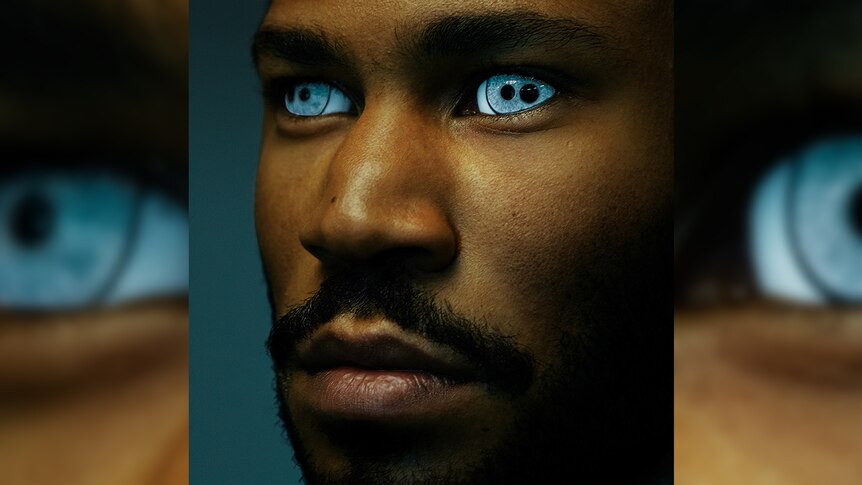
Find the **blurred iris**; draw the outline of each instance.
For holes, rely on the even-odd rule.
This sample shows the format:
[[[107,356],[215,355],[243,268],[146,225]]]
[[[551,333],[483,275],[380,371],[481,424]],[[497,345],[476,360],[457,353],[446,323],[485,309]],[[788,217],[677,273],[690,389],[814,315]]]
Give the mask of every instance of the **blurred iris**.
[[[18,310],[50,310],[80,307],[101,303],[121,303],[140,298],[188,291],[188,231],[187,210],[174,200],[156,190],[142,187],[130,178],[107,171],[76,171],[28,172],[0,180],[0,307]]]
[[[821,141],[811,145],[796,155],[780,163],[764,176],[755,192],[750,212],[750,253],[759,287],[768,296],[809,303],[862,303],[862,136]]]

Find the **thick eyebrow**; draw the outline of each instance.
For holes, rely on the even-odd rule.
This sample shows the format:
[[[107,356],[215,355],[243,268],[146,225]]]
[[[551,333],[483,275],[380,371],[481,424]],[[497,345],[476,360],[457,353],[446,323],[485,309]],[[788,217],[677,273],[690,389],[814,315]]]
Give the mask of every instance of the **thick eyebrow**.
[[[592,51],[607,50],[609,39],[600,28],[575,19],[543,16],[531,11],[508,11],[474,15],[468,14],[449,15],[432,19],[423,26],[416,35],[403,35],[398,38],[400,50],[414,56],[450,57],[470,55],[489,51],[541,46],[556,48],[575,46]],[[265,26],[255,35],[252,47],[252,58],[257,66],[263,57],[269,56],[289,62],[305,65],[344,65],[349,63],[350,56],[342,45],[319,28]],[[398,32],[410,31],[414,29],[402,28]]]
[[[258,65],[263,57],[273,57],[285,61],[304,65],[345,64],[348,57],[344,49],[336,42],[320,30],[304,27],[281,28],[277,27],[264,27],[255,34],[252,46],[252,56],[254,63]]]
[[[608,38],[602,33],[602,29],[575,19],[545,16],[529,11],[507,11],[507,12],[473,15],[456,15],[443,17],[432,20],[421,32],[413,43],[407,47],[414,52],[435,56],[464,56],[488,51],[543,46],[558,48],[574,46],[592,50],[605,50],[608,46]]]

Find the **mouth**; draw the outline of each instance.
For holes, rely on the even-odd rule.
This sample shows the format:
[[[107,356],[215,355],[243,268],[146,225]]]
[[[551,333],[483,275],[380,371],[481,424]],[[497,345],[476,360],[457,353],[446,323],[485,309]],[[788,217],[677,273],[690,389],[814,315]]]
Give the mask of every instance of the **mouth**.
[[[338,318],[325,326],[297,349],[298,369],[293,378],[290,392],[299,403],[308,407],[314,413],[331,417],[368,420],[425,414],[453,407],[480,389],[480,376],[467,359],[452,350],[401,331],[393,324],[385,320],[373,323],[357,322],[350,318]]]

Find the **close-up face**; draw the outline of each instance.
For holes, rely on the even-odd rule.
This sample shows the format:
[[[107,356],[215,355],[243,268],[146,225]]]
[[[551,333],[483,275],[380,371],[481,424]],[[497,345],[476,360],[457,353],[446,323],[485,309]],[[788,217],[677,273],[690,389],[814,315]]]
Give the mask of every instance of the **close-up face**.
[[[0,148],[4,162],[0,171],[0,468],[5,484],[183,483],[187,481],[188,407],[187,295],[188,291],[187,121],[187,3],[183,0],[155,2],[108,2],[81,0],[68,2],[7,1],[0,24],[4,65],[0,88]]]
[[[859,2],[838,0],[821,2],[791,2],[778,11],[771,2],[740,1],[732,11],[722,2],[687,2],[677,7],[677,171],[675,382],[675,477],[681,483],[724,484],[769,484],[860,483],[862,476],[862,303],[862,60],[862,10]],[[735,26],[734,36],[727,36],[727,25]]]
[[[275,364],[282,416],[306,478],[311,481],[374,482],[397,480],[503,481],[534,480],[648,481],[667,471],[671,444],[670,349],[672,184],[672,5],[648,1],[500,2],[474,0],[465,2],[396,2],[273,1],[255,37],[254,54],[266,99],[256,198],[256,226],[275,322],[268,345]]]

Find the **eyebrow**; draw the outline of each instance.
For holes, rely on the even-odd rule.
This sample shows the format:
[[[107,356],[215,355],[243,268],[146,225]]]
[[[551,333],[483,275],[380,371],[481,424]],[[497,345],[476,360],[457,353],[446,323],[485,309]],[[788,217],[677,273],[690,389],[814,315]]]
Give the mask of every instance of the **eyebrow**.
[[[345,64],[345,59],[348,57],[344,48],[319,29],[303,27],[286,28],[272,27],[264,27],[255,34],[252,49],[252,57],[255,65],[259,65],[260,61],[263,57],[272,57],[289,62],[304,65]]]
[[[448,16],[432,20],[422,31],[409,48],[414,52],[440,56],[460,56],[500,49],[512,49],[535,46],[547,46],[555,48],[575,46],[592,50],[604,50],[608,44],[608,38],[602,33],[600,28],[575,19],[543,16],[529,11],[511,11],[499,13],[461,16]]]
[[[573,46],[596,52],[609,48],[609,38],[601,28],[575,19],[545,16],[529,11],[516,10],[483,14],[449,15],[431,19],[414,36],[398,36],[399,51],[415,57],[451,57],[466,56],[497,50],[507,50],[538,46],[561,48]],[[264,26],[255,36],[252,47],[252,59],[258,66],[261,59],[267,56],[302,65],[343,65],[352,63],[346,48],[342,44],[329,36],[321,28]],[[398,28],[399,32],[409,30]]]

